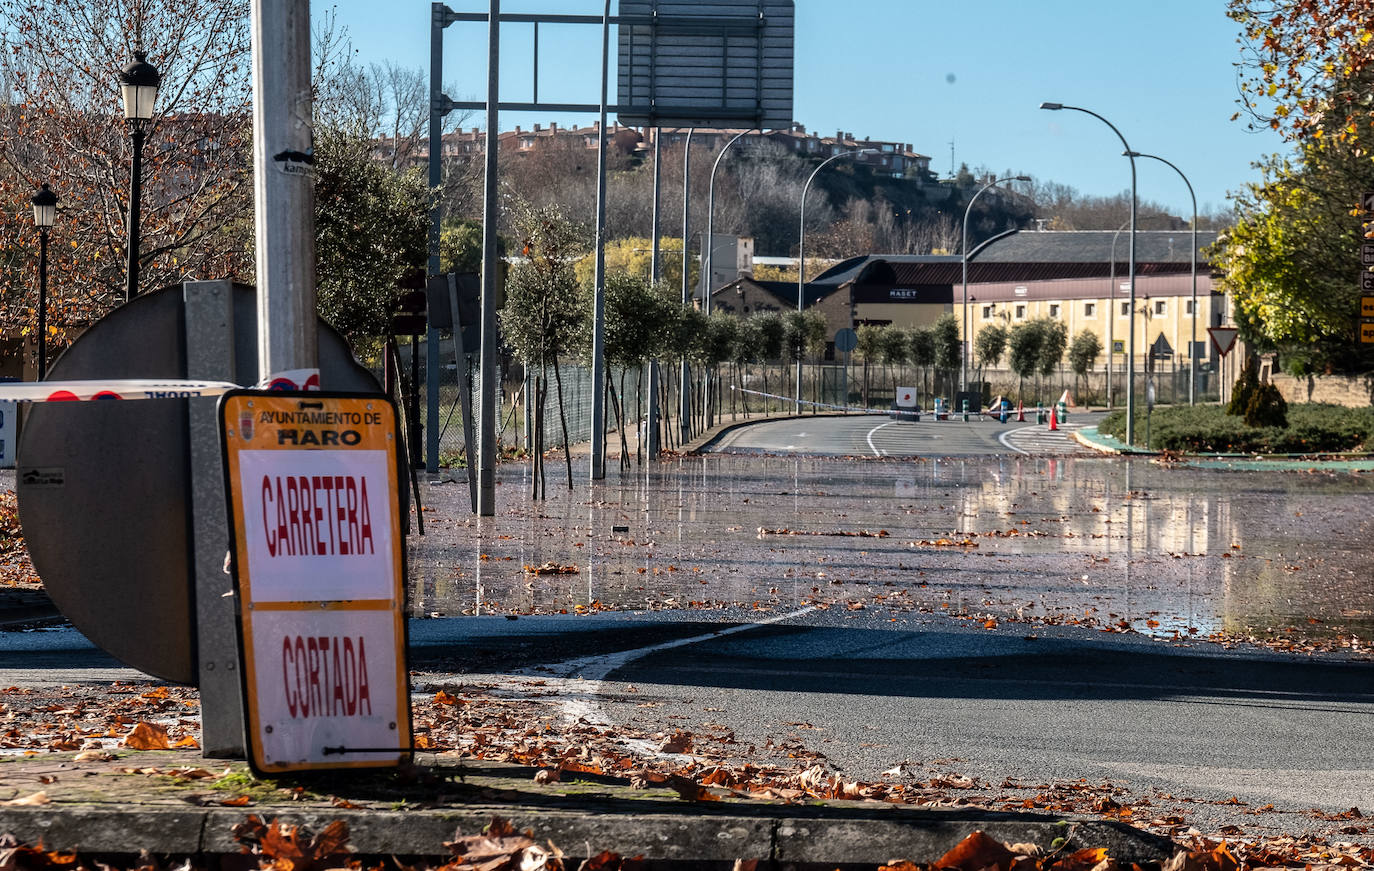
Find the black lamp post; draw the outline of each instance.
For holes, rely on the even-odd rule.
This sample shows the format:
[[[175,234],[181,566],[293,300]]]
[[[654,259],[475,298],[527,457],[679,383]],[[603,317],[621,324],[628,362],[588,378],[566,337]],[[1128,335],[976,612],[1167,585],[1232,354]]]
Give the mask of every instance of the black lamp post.
[[[38,325],[39,342],[38,351],[38,379],[43,380],[46,375],[47,356],[46,351],[47,329],[46,319],[47,299],[47,253],[49,232],[55,221],[55,216],[58,200],[46,181],[32,198],[33,218],[40,235],[39,286]]]
[[[142,148],[148,123],[153,115],[154,105],[160,82],[160,75],[154,66],[146,62],[146,53],[141,50],[135,52],[135,61],[126,66],[119,74],[125,118],[129,128],[132,146],[131,188],[128,224],[126,302],[138,293],[138,274]]]

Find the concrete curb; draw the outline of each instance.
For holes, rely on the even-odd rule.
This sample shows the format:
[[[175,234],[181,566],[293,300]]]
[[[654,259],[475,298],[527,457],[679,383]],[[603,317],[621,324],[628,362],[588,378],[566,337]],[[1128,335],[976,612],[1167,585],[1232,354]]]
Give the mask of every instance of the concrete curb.
[[[7,808],[0,812],[0,832],[14,835],[21,843],[86,853],[228,854],[240,849],[230,830],[251,814],[318,832],[334,819],[348,822],[352,850],[363,855],[441,855],[454,834],[478,834],[495,814],[576,856],[607,850],[660,862],[731,862],[740,858],[812,863],[877,865],[897,859],[932,862],[977,829],[1003,843],[1034,842],[1048,851],[1056,838],[1072,836],[1068,847],[1106,847],[1110,856],[1124,863],[1162,861],[1174,853],[1172,842],[1115,822],[1067,821],[1045,816],[950,809],[918,809],[837,802],[818,807],[729,802],[720,805],[632,801],[587,801],[579,809],[500,804],[469,804],[460,808],[402,811],[326,810],[300,811],[271,807],[192,809],[154,809],[111,806]]]

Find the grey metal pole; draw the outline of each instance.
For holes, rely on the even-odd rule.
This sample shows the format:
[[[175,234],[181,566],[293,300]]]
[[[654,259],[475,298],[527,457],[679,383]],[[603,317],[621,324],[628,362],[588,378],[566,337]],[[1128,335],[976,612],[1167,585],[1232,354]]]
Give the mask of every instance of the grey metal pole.
[[[683,186],[682,249],[681,301],[684,308],[690,304],[689,261],[690,187],[690,147],[695,128],[689,128],[684,145],[683,172]],[[684,356],[681,361],[679,384],[679,415],[680,443],[684,444],[691,438],[690,367],[688,359]]]
[[[714,161],[708,187],[708,204],[707,227],[703,249],[704,253],[703,280],[704,295],[703,300],[703,308],[708,315],[711,311],[711,303],[713,268],[713,256],[715,247],[713,231],[714,207],[714,187],[716,172],[725,153],[738,141],[752,130],[752,128],[735,135],[721,150]]]
[[[962,303],[963,347],[961,351],[961,367],[960,392],[968,392],[967,375],[968,359],[971,352],[971,343],[969,333],[970,325],[968,307],[968,220],[972,206],[978,197],[988,189],[1006,181],[1030,181],[1028,176],[1021,175],[996,179],[988,183],[978,190],[970,199],[963,218],[962,231],[961,263],[962,271]]]
[[[1135,366],[1135,333],[1134,329],[1135,303],[1137,192],[1137,174],[1134,153],[1119,130],[1104,117],[1088,109],[1057,103],[1041,103],[1040,109],[1078,111],[1096,118],[1110,128],[1120,140],[1131,167],[1131,194],[1128,280],[1129,284],[1130,316],[1127,369],[1127,403],[1126,444],[1134,445],[1134,422],[1135,400],[1134,378]]]
[[[251,0],[256,271],[258,291],[259,371],[261,380],[269,380],[273,374],[296,369],[318,369],[316,314],[313,168],[310,163],[313,131],[301,120],[313,118],[310,72],[310,0]]]
[[[797,307],[798,313],[803,312],[805,305],[804,280],[805,266],[804,249],[805,227],[805,207],[807,195],[812,182],[818,173],[828,164],[841,158],[867,153],[870,153],[876,149],[862,149],[857,151],[842,152],[832,156],[821,162],[809,176],[804,186],[800,206],[799,250],[798,262],[799,270]],[[800,355],[796,362],[795,397],[794,413],[800,414],[802,403],[802,368]]]
[[[1189,353],[1190,370],[1189,405],[1195,404],[1195,388],[1197,377],[1194,349],[1196,345],[1197,297],[1197,254],[1198,246],[1197,237],[1198,227],[1197,202],[1193,187],[1185,174],[1174,164],[1168,160],[1157,155],[1141,153],[1133,153],[1131,157],[1146,157],[1162,162],[1174,170],[1184,182],[1188,189],[1192,204],[1192,225],[1191,277],[1192,281],[1191,298],[1192,304],[1191,335]]]
[[[610,0],[605,0],[603,16],[603,45],[597,173],[597,185],[592,350],[592,417],[590,477],[593,481],[606,478],[605,459],[605,403],[606,383],[604,335],[605,271],[606,171],[607,107],[609,66]]]
[[[651,222],[651,283],[657,288],[661,278],[660,243],[661,169],[661,129],[653,127],[654,147],[653,199]],[[660,412],[659,401],[660,368],[657,355],[649,360],[649,392],[647,430],[647,452],[650,463],[658,460],[660,447],[658,429]]]
[[[443,31],[450,21],[451,11],[444,3],[431,3],[430,90],[428,185],[433,201],[428,243],[428,274],[437,276],[441,271],[440,244],[442,207],[437,193],[442,181],[442,121],[446,113],[444,96],[442,92],[443,46]],[[430,326],[426,336],[426,386],[427,392],[426,471],[433,474],[438,472],[440,428],[437,424],[439,417],[439,375],[441,370],[439,355],[439,331]],[[465,418],[470,415],[467,407],[462,410]],[[458,376],[462,377],[463,366],[458,367]]]
[[[498,132],[500,0],[490,0],[488,27],[488,64],[483,221],[483,244],[480,340],[478,434],[478,516],[495,516],[496,425],[499,411],[496,405],[496,372],[499,354],[496,345],[496,310],[499,266],[497,236],[499,215],[498,162]]]
[[[1114,232],[1110,254],[1109,275],[1109,287],[1107,303],[1108,355],[1106,386],[1107,390],[1107,409],[1112,409],[1112,377],[1114,365],[1114,327],[1116,300],[1116,293],[1115,252],[1120,232],[1128,226],[1129,221],[1124,223]]]

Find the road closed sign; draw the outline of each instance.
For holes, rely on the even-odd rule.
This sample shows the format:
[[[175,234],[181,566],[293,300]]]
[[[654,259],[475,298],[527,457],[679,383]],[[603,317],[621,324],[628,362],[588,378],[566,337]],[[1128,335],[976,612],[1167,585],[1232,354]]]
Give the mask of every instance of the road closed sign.
[[[236,390],[221,400],[220,419],[232,532],[232,557],[238,603],[250,764],[260,772],[395,765],[407,758],[411,747],[404,617],[405,582],[399,501],[396,414],[385,397]]]

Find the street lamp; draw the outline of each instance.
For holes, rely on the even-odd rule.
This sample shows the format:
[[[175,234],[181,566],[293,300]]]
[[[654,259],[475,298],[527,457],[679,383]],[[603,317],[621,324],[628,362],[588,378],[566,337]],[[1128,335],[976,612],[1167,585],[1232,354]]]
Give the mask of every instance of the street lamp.
[[[961,258],[962,265],[963,327],[964,346],[961,352],[961,369],[960,392],[967,392],[967,369],[971,343],[969,331],[970,327],[968,287],[968,220],[972,206],[978,197],[988,189],[1004,182],[1011,181],[1030,182],[1030,176],[1019,175],[997,179],[985,185],[974,194],[967,205],[963,220]]]
[[[1197,332],[1196,328],[1198,312],[1197,295],[1197,257],[1198,243],[1197,236],[1198,228],[1197,205],[1194,189],[1186,176],[1175,164],[1157,155],[1134,152],[1127,152],[1128,157],[1145,157],[1160,161],[1178,173],[1189,190],[1193,213],[1191,226],[1192,233],[1191,268],[1192,289],[1191,296],[1192,305],[1191,334],[1189,356],[1190,369],[1189,406],[1195,404],[1195,389],[1197,378],[1197,363],[1196,356]]]
[[[146,53],[139,49],[135,54],[135,61],[125,66],[118,76],[121,88],[125,119],[129,129],[132,146],[132,162],[127,247],[126,303],[138,293],[138,272],[142,149],[148,123],[153,115],[155,102],[161,78],[156,68],[146,62]]]
[[[39,288],[38,323],[39,344],[38,349],[38,379],[42,381],[46,377],[47,360],[46,347],[47,327],[46,320],[47,298],[47,253],[49,232],[54,224],[58,199],[46,182],[41,185],[41,190],[32,197],[33,218],[40,235]]]
[[[735,135],[721,150],[714,161],[708,187],[708,208],[704,266],[704,290],[703,309],[708,315],[711,310],[712,277],[714,244],[713,229],[713,221],[714,187],[716,172],[724,155],[736,142],[749,133],[754,131],[749,129]]]
[[[800,314],[803,310],[805,304],[804,285],[805,261],[804,256],[805,224],[805,207],[807,194],[814,178],[826,165],[838,159],[877,152],[876,148],[869,148],[837,153],[821,162],[809,176],[804,186],[800,206],[799,256],[798,300],[797,309]],[[802,369],[800,356],[797,361],[795,392],[795,413],[800,414],[802,399]]]
[[[1121,141],[1125,154],[1130,159],[1131,173],[1130,235],[1129,240],[1129,289],[1130,311],[1134,313],[1135,303],[1137,187],[1135,154],[1118,129],[1102,116],[1088,109],[1058,103],[1042,102],[1040,108],[1046,110],[1067,110],[1078,111],[1092,116],[1106,124]],[[1129,446],[1134,443],[1134,421],[1135,403],[1134,380],[1135,358],[1135,333],[1132,328],[1129,333],[1127,364],[1127,405],[1126,442]]]

